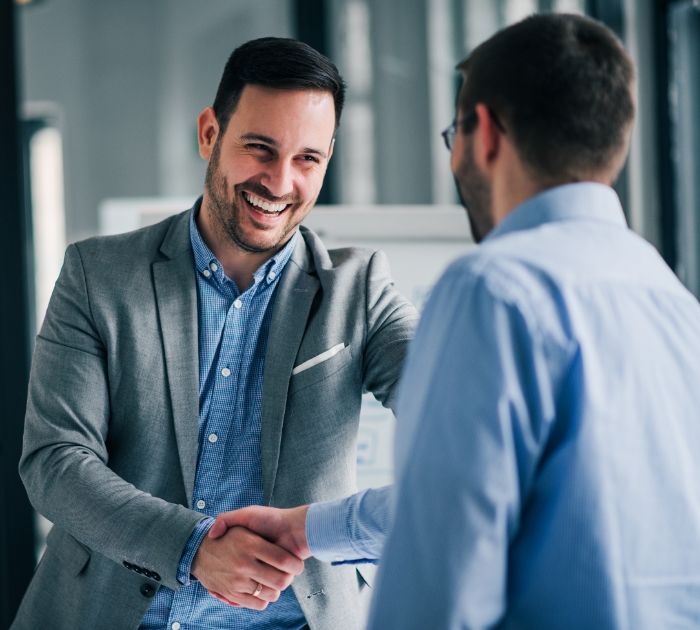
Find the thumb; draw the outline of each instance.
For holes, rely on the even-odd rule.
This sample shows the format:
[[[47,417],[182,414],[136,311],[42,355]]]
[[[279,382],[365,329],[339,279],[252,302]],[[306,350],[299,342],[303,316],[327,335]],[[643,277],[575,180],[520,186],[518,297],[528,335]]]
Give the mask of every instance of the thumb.
[[[230,527],[237,526],[245,526],[246,524],[244,516],[238,513],[238,511],[230,511],[218,515],[213,525],[210,529],[208,534],[209,538],[215,539],[223,536]]]

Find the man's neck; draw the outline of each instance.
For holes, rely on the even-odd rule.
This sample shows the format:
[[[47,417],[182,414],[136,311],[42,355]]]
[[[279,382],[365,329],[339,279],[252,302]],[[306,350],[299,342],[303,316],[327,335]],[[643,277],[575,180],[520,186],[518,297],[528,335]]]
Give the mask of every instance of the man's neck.
[[[282,244],[273,251],[259,252],[250,252],[238,247],[223,237],[220,231],[214,227],[212,214],[206,206],[206,195],[195,220],[202,239],[223,267],[225,275],[235,283],[241,293],[254,283],[254,274],[262,265],[273,257],[286,243]]]
[[[530,176],[521,165],[512,164],[500,177],[494,177],[492,192],[492,210],[495,227],[518,206],[549,187],[545,182],[541,182]]]
[[[529,199],[542,192],[554,187],[579,181],[589,181],[611,186],[626,157],[626,152],[621,152],[621,157],[607,168],[597,172],[588,173],[577,179],[568,176],[548,177],[538,174],[521,160],[513,147],[508,143],[504,143],[503,157],[492,177],[492,215],[494,228],[498,224],[517,207]]]

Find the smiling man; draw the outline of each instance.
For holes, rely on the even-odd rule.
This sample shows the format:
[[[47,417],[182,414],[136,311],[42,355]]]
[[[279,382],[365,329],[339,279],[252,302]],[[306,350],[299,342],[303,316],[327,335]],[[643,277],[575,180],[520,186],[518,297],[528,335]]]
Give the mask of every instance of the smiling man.
[[[310,558],[305,564],[292,554],[239,526],[217,539],[206,536],[217,513],[254,505],[289,507],[350,495],[355,489],[355,449],[362,391],[369,390],[386,406],[393,406],[402,363],[418,314],[394,289],[383,253],[358,249],[327,250],[312,231],[299,226],[318,196],[332,151],[344,98],[344,83],[330,60],[294,40],[265,38],[242,45],[229,58],[214,103],[198,117],[199,154],[209,161],[204,192],[192,209],[159,224],[125,235],[92,239],[70,246],[37,342],[32,368],[21,473],[34,507],[55,523],[46,550],[12,628],[166,629],[223,628],[269,629],[362,628],[369,595],[366,579],[352,565],[336,569]]]

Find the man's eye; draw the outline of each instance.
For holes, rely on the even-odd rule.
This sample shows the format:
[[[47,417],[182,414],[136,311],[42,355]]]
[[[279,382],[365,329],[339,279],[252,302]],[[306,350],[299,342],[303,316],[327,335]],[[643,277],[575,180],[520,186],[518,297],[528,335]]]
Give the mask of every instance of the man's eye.
[[[251,149],[258,151],[267,152],[269,153],[270,151],[269,147],[265,145],[259,144],[250,144],[247,146]]]
[[[317,163],[320,161],[315,156],[309,155],[305,155],[301,156],[302,161],[309,162]]]

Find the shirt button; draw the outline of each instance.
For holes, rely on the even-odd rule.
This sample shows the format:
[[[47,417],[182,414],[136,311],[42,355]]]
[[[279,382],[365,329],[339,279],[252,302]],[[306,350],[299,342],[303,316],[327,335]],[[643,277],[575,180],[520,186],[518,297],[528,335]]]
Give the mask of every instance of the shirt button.
[[[210,443],[214,443],[218,440],[218,436],[215,434],[213,433],[208,436],[208,439]]]
[[[344,557],[342,556],[337,556],[334,558],[334,562],[342,562],[344,561]]]
[[[207,506],[206,505],[205,501],[200,499],[200,500],[197,501],[197,505],[196,503],[198,509],[203,509]]]
[[[240,309],[242,307],[242,303],[240,299],[236,299],[235,303],[234,301],[234,306],[236,309]]]
[[[223,368],[221,372],[222,376],[225,377],[229,377],[231,373],[230,369],[228,368]]]
[[[178,622],[173,622],[171,626],[171,629],[174,630],[180,630],[181,626],[182,625]]]
[[[209,270],[208,269],[204,269],[202,273],[203,273],[204,276],[208,278],[211,274]]]
[[[213,272],[216,272],[218,269],[218,267],[216,263],[212,263],[211,262],[210,267]]]
[[[275,272],[270,272],[268,277],[270,281],[274,280],[274,279],[276,276]]]

